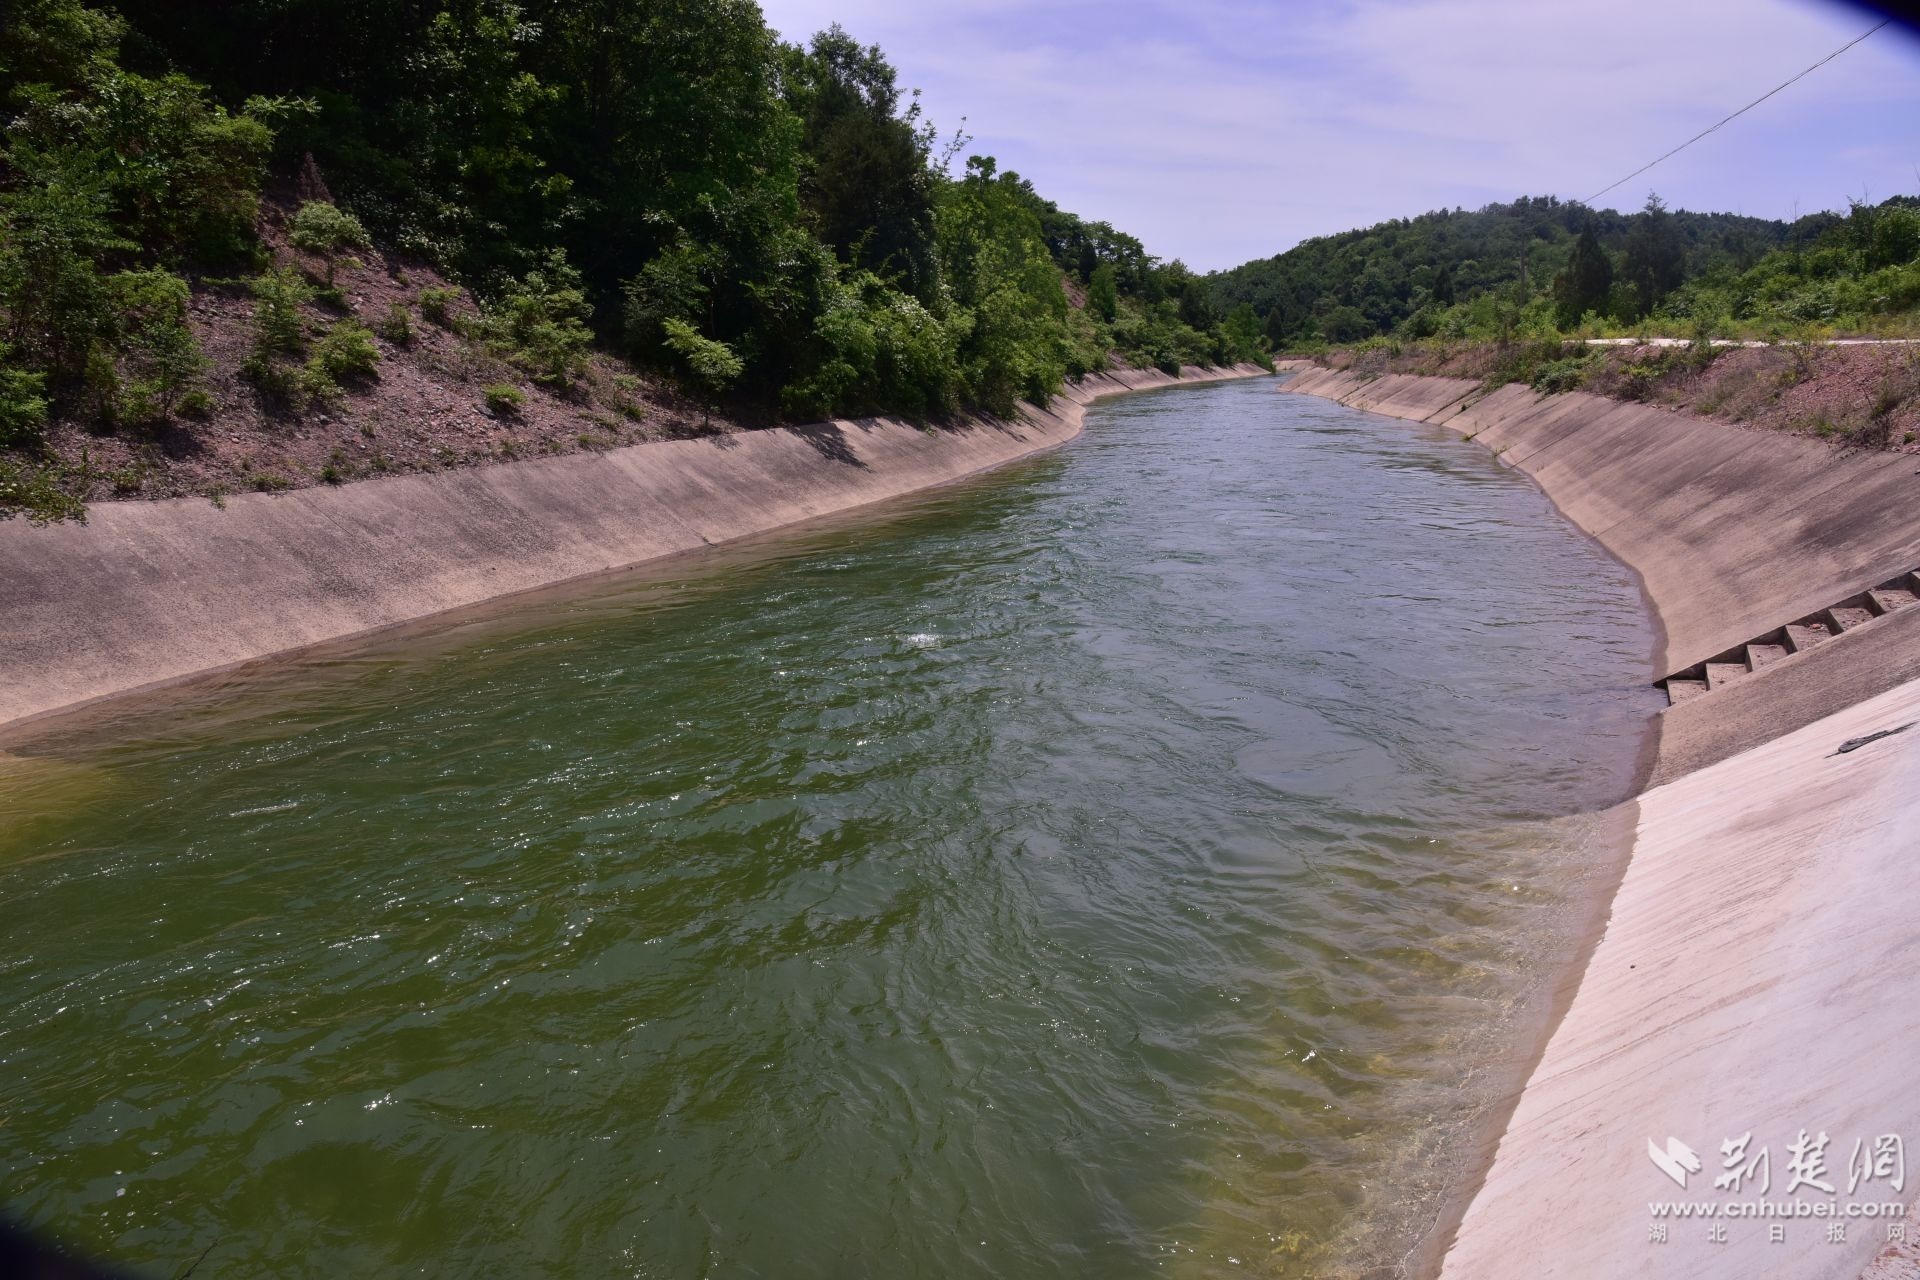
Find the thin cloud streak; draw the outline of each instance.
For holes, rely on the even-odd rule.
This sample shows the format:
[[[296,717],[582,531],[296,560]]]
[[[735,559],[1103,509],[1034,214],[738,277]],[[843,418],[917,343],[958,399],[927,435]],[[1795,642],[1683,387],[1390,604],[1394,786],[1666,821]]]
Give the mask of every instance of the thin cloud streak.
[[[1526,0],[1356,0],[1308,5],[1246,1],[924,0],[910,6],[869,0],[763,0],[769,23],[793,40],[836,22],[889,52],[906,86],[921,86],[928,116],[949,131],[965,116],[973,151],[995,155],[1064,207],[1135,232],[1156,252],[1209,269],[1279,252],[1304,238],[1433,209],[1541,193],[1581,197],[1639,166],[1869,27],[1875,19],[1852,6],[1776,0],[1618,0],[1599,12]],[[1636,208],[1651,187],[1679,206],[1781,217],[1842,205],[1848,197],[1915,191],[1920,145],[1920,41],[1892,27],[1601,202]]]

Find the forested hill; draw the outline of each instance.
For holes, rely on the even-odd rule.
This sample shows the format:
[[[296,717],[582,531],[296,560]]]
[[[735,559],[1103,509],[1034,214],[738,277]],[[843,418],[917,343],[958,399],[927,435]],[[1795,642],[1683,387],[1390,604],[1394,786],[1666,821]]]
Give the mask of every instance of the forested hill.
[[[1399,330],[1417,338],[1433,332],[1446,308],[1494,293],[1519,298],[1523,263],[1528,297],[1548,297],[1586,229],[1620,268],[1610,272],[1610,292],[1593,311],[1626,321],[1644,316],[1679,285],[1717,269],[1746,270],[1774,248],[1811,241],[1841,219],[1832,214],[1816,214],[1792,224],[1730,214],[1667,210],[1657,202],[1630,216],[1549,197],[1526,197],[1472,211],[1442,210],[1303,242],[1289,251],[1208,277],[1221,307],[1251,302],[1276,345],[1316,338],[1342,343]]]
[[[156,466],[247,430],[291,440],[380,393],[383,370],[418,372],[444,400],[448,368],[486,369],[489,414],[554,404],[605,408],[637,411],[655,384],[751,420],[894,412],[927,419],[965,408],[1004,413],[1112,360],[1162,367],[1264,357],[1251,314],[1223,317],[1200,280],[1109,225],[1059,210],[1024,180],[934,131],[881,52],[834,27],[801,46],[780,41],[751,0],[443,0],[351,5],[318,0],[8,0],[0,19],[0,518],[62,423],[135,445]],[[414,340],[423,320],[437,327],[429,353]]]

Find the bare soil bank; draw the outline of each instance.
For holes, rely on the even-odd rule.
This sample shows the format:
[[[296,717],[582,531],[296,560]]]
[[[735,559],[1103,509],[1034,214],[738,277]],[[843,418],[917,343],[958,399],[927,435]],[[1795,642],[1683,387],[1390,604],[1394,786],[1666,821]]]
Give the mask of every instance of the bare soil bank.
[[[1407,374],[1488,381],[1542,379],[1537,385],[1661,407],[1758,429],[1844,444],[1920,451],[1920,345],[1836,345],[1788,341],[1764,347],[1716,347],[1635,345],[1591,346],[1575,342],[1517,347],[1487,343],[1425,344],[1332,352],[1325,362],[1334,369],[1364,375]]]
[[[297,308],[308,341],[347,318],[372,328],[380,359],[370,377],[349,380],[331,400],[296,407],[265,394],[242,373],[254,346],[255,300],[245,280],[197,282],[189,303],[188,323],[207,359],[208,408],[145,430],[103,431],[97,424],[64,418],[49,428],[47,454],[60,487],[86,502],[277,491],[373,476],[418,473],[741,430],[765,423],[709,413],[670,384],[599,350],[587,353],[580,374],[563,387],[543,383],[461,328],[479,313],[472,296],[423,263],[374,249],[336,263],[337,301],[309,300]],[[289,246],[288,224],[299,199],[287,194],[265,201],[257,232],[270,265],[301,270],[311,282],[325,279],[322,262]],[[518,408],[491,406],[485,390],[504,383],[523,397]]]
[[[0,726],[86,702],[555,583],[714,544],[937,485],[1058,444],[1080,433],[1084,406],[1103,395],[1265,374],[1250,365],[1169,375],[1129,370],[1089,377],[1045,409],[1030,408],[1020,421],[968,420],[929,430],[888,418],[835,422],[630,446],[610,451],[229,498],[222,507],[201,498],[97,504],[85,524],[0,523],[0,608],[9,641],[0,648]]]

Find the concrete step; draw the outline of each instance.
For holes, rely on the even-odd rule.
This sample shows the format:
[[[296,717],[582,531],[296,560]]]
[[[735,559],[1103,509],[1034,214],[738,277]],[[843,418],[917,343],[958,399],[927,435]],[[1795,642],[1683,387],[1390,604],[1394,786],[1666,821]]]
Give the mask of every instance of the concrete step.
[[[1744,663],[1709,662],[1704,665],[1708,690],[1716,690],[1751,675],[1749,667]]]
[[[1666,680],[1666,687],[1669,697],[1669,706],[1690,698],[1703,695],[1709,691],[1707,681],[1675,677]]]
[[[1836,633],[1825,621],[1806,624],[1792,624],[1786,627],[1787,646],[1794,652],[1801,652],[1829,639]]]
[[[1811,617],[1773,629],[1722,655],[1720,659],[1705,662],[1660,682],[1666,688],[1671,706],[1749,677],[1794,654],[1801,653],[1882,616],[1909,609],[1920,610],[1920,568],[1882,585],[1849,597]]]
[[[1868,593],[1881,614],[1891,613],[1920,603],[1920,595],[1904,587],[1875,588]]]

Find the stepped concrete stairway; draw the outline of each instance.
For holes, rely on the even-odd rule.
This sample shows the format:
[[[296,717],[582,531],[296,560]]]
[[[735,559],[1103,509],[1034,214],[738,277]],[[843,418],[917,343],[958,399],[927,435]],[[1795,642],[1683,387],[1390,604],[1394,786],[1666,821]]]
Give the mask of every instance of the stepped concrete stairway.
[[[1763,669],[1796,654],[1803,653],[1842,634],[1871,625],[1879,619],[1920,604],[1920,570],[1912,571],[1775,629],[1706,660],[1672,674],[1659,682],[1668,693],[1670,705],[1701,697],[1755,675]]]

